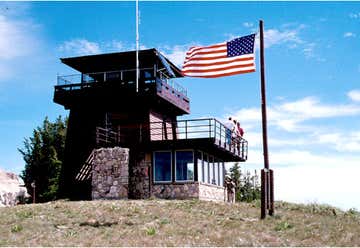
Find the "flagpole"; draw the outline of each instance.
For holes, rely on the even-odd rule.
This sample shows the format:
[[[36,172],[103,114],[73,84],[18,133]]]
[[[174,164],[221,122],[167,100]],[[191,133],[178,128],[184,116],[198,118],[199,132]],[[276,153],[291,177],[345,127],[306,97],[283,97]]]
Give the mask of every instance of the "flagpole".
[[[273,216],[273,187],[272,180],[273,176],[272,171],[270,177],[269,164],[268,150],[267,127],[266,99],[265,78],[265,69],[264,46],[264,29],[263,20],[260,20],[259,24],[260,32],[260,61],[261,83],[261,100],[262,122],[263,146],[264,165],[264,169],[262,170],[261,177],[261,217],[263,220],[266,216],[266,209],[269,209],[269,214]]]
[[[136,0],[136,92],[138,92],[139,88],[139,5],[138,0]]]

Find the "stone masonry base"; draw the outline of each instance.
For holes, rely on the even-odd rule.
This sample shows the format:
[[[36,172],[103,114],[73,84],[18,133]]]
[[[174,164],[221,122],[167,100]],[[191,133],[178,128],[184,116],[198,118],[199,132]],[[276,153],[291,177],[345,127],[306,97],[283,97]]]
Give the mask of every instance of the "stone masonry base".
[[[143,154],[139,154],[135,159],[129,160],[129,148],[113,147],[115,148],[102,148],[95,150],[92,172],[92,199],[127,199],[125,198],[145,199],[151,196],[166,199],[195,199],[215,201],[226,201],[226,191],[224,187],[196,182],[172,183],[153,184],[149,187],[150,178],[149,173],[151,166],[151,160],[149,155]]]

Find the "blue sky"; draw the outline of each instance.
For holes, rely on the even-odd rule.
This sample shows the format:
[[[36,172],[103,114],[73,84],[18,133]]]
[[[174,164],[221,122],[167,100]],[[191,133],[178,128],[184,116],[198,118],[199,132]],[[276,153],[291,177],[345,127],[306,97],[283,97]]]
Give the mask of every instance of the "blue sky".
[[[329,203],[346,209],[352,207],[360,208],[360,184],[356,178],[360,173],[360,59],[360,6],[358,2],[140,2],[141,21],[140,30],[140,43],[143,48],[158,48],[180,67],[186,51],[191,45],[209,45],[257,31],[259,18],[265,21],[266,68],[270,165],[275,171],[276,199],[289,201]],[[29,137],[35,127],[41,124],[46,115],[53,121],[60,114],[64,116],[68,114],[62,107],[52,102],[53,90],[57,75],[77,73],[71,69],[61,64],[59,58],[72,56],[130,50],[135,48],[135,2],[7,2],[0,2],[0,168],[19,173],[25,165],[17,149],[22,147],[24,137]],[[262,167],[260,97],[260,76],[258,72],[215,79],[184,78],[177,81],[187,88],[191,101],[191,118],[212,116],[223,120],[230,115],[235,116],[241,121],[250,144],[249,161],[242,166],[246,169],[258,169]]]

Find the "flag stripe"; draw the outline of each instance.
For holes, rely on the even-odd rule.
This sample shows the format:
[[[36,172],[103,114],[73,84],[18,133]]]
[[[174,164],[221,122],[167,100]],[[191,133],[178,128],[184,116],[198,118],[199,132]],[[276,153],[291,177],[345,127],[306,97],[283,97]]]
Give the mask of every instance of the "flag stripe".
[[[220,65],[228,63],[236,62],[240,61],[244,61],[245,62],[254,60],[254,56],[252,55],[248,57],[227,57],[222,59],[204,60],[192,60],[186,63],[184,63],[183,68],[185,68],[189,66],[198,65],[206,66],[215,65]]]
[[[226,46],[225,48],[223,48],[211,50],[205,51],[207,50],[200,50],[196,52],[194,52],[191,54],[185,57],[189,58],[193,58],[199,55],[217,54],[222,54],[227,52]]]
[[[254,63],[250,63],[236,62],[235,63],[220,65],[203,66],[200,68],[195,66],[191,67],[186,67],[188,68],[183,69],[183,72],[203,72],[216,71],[221,69],[240,68],[252,66],[255,66]]]
[[[239,71],[225,72],[220,72],[217,74],[212,73],[210,74],[201,74],[197,73],[191,74],[183,74],[186,76],[196,77],[207,78],[214,78],[226,76],[230,76],[238,74],[247,73],[255,72],[255,68],[253,69],[243,70]]]
[[[228,42],[221,43],[209,46],[199,47],[191,47],[187,53],[183,65],[182,72],[184,76],[203,77],[217,77],[226,76],[255,71],[255,67],[254,44],[255,34],[252,35],[241,37]]]
[[[204,47],[194,46],[196,47],[191,47],[187,53],[188,54],[189,54],[195,51],[203,49],[215,49],[226,45],[225,41],[224,43],[221,43],[209,46]]]
[[[240,70],[244,70],[255,69],[255,65],[253,64],[248,64],[250,65],[240,66],[233,66],[221,68],[221,70],[217,69],[201,70],[194,70],[182,71],[186,74],[198,73],[202,74],[203,73],[204,75],[208,73],[213,73],[215,74],[221,72],[221,73],[226,72],[230,72]]]

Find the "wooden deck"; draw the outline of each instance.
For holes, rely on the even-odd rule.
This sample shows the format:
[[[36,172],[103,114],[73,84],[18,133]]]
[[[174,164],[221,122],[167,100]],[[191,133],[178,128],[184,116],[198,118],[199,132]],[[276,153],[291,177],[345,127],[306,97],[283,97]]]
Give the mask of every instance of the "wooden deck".
[[[139,82],[139,91],[137,94],[135,83],[131,76],[132,70],[107,72],[85,74],[80,74],[64,76],[58,76],[58,82],[55,87],[54,102],[61,104],[68,110],[73,104],[77,105],[79,101],[84,102],[105,102],[115,98],[125,103],[142,103],[146,102],[150,104],[154,104],[163,105],[168,108],[174,108],[175,112],[181,114],[190,114],[190,101],[186,94],[186,90],[178,84],[174,82],[174,79],[163,79],[150,77],[148,78],[141,78]]]

